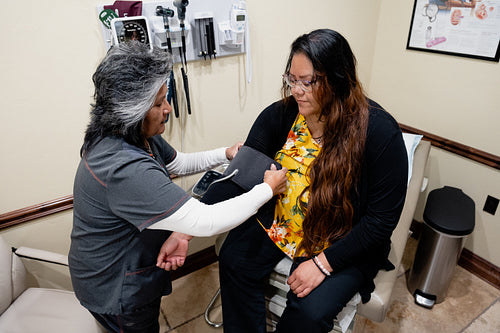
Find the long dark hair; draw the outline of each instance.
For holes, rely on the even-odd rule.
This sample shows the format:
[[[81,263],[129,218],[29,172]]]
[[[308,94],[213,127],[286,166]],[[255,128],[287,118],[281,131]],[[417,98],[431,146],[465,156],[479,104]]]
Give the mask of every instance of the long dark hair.
[[[304,191],[309,191],[308,203],[300,203],[305,215],[303,226],[304,237],[299,246],[297,254],[301,248],[309,255],[313,255],[329,244],[345,236],[352,228],[354,212],[351,198],[360,174],[366,138],[368,119],[368,101],[356,73],[356,59],[346,39],[336,31],[321,28],[299,37],[293,42],[286,69],[288,73],[294,55],[300,53],[306,55],[312,63],[318,80],[313,89],[313,94],[321,107],[320,120],[324,122],[323,148],[309,168],[310,184]],[[290,89],[284,82],[282,91],[285,99],[291,98]]]
[[[144,146],[144,139],[142,133],[142,123],[147,113],[153,105],[157,94],[161,87],[170,76],[172,65],[172,60],[169,53],[157,48],[151,49],[147,45],[137,42],[130,42],[120,44],[111,48],[97,68],[92,78],[95,86],[94,98],[95,102],[90,113],[91,119],[86,131],[83,145],[80,152],[81,155],[91,150],[99,140],[107,136],[114,136],[122,138],[129,143],[140,147]]]

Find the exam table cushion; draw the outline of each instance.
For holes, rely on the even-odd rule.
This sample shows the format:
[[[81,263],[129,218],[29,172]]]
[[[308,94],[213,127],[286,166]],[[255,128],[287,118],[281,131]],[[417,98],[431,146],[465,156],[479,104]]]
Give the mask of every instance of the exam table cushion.
[[[73,292],[63,290],[40,288],[29,288],[17,298],[5,312],[0,316],[0,332],[5,333],[54,332],[66,332],[79,333],[98,332],[102,331],[97,323],[89,312],[79,304]]]
[[[26,271],[22,261],[13,251],[0,234],[0,333],[9,333],[67,332],[84,333],[98,333],[105,332],[93,317],[78,301],[73,292],[64,290],[40,288],[27,288],[26,279]]]

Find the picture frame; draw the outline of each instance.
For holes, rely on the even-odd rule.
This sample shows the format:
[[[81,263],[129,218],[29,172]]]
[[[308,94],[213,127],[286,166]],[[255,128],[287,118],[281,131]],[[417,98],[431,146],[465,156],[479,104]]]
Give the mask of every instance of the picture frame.
[[[406,49],[464,57],[499,62],[500,58],[500,0],[415,0]]]

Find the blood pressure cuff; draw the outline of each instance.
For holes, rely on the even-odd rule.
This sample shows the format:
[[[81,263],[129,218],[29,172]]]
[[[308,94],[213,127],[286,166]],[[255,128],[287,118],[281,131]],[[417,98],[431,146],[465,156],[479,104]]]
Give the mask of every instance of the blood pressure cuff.
[[[118,16],[121,17],[139,16],[142,15],[142,1],[122,1],[118,0],[113,3],[113,5],[106,5],[102,7],[105,9],[110,9],[116,12],[117,11]]]
[[[242,146],[224,173],[224,177],[238,170],[234,176],[224,181],[218,182],[210,186],[200,201],[207,204],[212,204],[232,198],[251,190],[254,186],[263,182],[265,170],[269,170],[272,164],[276,165],[277,169],[281,169],[283,167],[278,163],[264,154],[248,146]],[[267,228],[271,226],[274,215],[274,211],[276,198],[274,197],[260,208],[256,215],[259,220]]]
[[[265,171],[270,169],[272,163],[274,164],[278,170],[282,168],[280,164],[259,151],[247,146],[242,146],[231,162],[227,169],[225,170],[224,175],[225,176],[229,175],[237,170],[237,173],[231,178],[233,182],[240,186],[246,191],[248,191],[258,184],[262,183]]]

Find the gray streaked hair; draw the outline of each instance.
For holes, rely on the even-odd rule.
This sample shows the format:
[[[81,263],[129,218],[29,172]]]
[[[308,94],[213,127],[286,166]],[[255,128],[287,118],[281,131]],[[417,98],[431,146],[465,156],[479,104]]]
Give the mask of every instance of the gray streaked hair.
[[[143,146],[142,129],[142,123],[147,113],[153,105],[158,92],[170,77],[172,66],[172,59],[168,52],[155,47],[152,51],[147,45],[137,42],[128,42],[111,47],[107,54],[97,68],[92,78],[95,86],[94,98],[95,102],[92,106],[90,123],[87,129],[81,153],[88,151],[101,139],[107,136],[115,136],[123,138],[129,143],[139,146]]]

